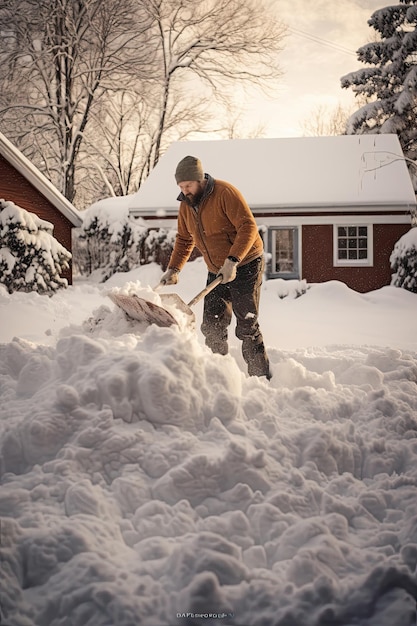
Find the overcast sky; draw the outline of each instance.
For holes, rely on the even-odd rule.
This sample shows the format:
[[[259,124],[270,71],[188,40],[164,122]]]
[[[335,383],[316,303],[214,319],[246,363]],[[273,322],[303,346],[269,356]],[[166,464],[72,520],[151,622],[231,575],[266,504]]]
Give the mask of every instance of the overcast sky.
[[[320,105],[331,108],[336,108],[338,104],[346,106],[353,102],[353,95],[351,90],[340,89],[340,77],[363,66],[356,58],[356,49],[371,40],[375,32],[367,23],[373,12],[392,3],[387,0],[271,0],[279,18],[288,26],[289,31],[284,43],[285,48],[278,58],[284,72],[275,101],[269,101],[253,97],[248,117],[254,124],[258,121],[265,126],[265,135],[271,137],[284,137],[303,135],[302,124],[311,113]]]

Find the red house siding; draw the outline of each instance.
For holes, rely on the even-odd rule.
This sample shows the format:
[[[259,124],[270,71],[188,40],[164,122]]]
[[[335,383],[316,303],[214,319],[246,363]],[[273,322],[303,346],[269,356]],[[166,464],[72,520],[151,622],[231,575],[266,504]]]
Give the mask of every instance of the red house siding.
[[[50,222],[54,225],[54,236],[68,251],[72,252],[72,240],[71,235],[72,223],[55,207],[23,176],[5,159],[0,154],[0,198],[7,201],[11,201],[18,206],[30,212],[35,214],[40,218]],[[63,275],[71,285],[72,281],[72,272],[71,267],[67,271],[63,272]]]
[[[401,236],[411,228],[406,224],[373,224],[373,267],[338,267],[333,265],[333,225],[329,225],[302,226],[302,277],[310,283],[337,280],[343,282],[353,289],[363,293],[377,289],[390,284],[391,278],[391,272],[389,258],[395,244]]]

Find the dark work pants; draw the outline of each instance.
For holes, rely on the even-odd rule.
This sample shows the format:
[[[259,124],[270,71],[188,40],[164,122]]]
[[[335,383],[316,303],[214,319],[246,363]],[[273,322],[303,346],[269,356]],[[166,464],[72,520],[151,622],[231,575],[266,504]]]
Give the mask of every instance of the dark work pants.
[[[224,355],[228,353],[228,328],[231,322],[233,312],[236,318],[236,335],[242,342],[242,355],[248,367],[248,373],[252,376],[265,376],[270,379],[269,363],[258,321],[260,295],[264,265],[263,257],[259,257],[253,261],[238,268],[236,279],[231,282],[219,285],[205,297],[204,304],[203,320],[201,330],[206,339],[206,344],[213,352]],[[209,272],[207,281],[208,285],[216,278],[216,274]]]

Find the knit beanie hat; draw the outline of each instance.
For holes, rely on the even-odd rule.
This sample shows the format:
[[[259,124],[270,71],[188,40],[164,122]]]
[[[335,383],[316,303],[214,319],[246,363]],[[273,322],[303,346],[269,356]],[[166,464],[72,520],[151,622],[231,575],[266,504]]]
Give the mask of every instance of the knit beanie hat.
[[[175,178],[177,183],[178,184],[185,181],[204,181],[204,173],[203,168],[201,162],[198,158],[191,156],[187,156],[178,163],[175,174]]]

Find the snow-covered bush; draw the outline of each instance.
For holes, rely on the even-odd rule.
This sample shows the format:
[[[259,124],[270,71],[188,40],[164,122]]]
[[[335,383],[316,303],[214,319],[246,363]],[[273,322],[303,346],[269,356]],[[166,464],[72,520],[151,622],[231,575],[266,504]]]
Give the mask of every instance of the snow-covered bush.
[[[74,250],[74,261],[77,271],[82,275],[89,275],[95,272],[100,274],[100,278],[104,281],[117,272],[126,272],[146,263],[155,262],[165,269],[169,260],[175,237],[175,231],[158,228],[150,227],[142,220],[136,220],[129,217],[127,205],[124,198],[111,198],[94,204],[83,213],[83,226],[75,231]]]
[[[10,293],[17,291],[35,291],[42,294],[52,294],[62,287],[67,287],[67,280],[61,277],[63,270],[68,269],[71,255],[53,236],[53,225],[48,222],[8,201],[0,200],[0,283],[4,284]]]
[[[417,294],[417,228],[413,228],[408,232],[402,236],[396,244],[390,258],[391,268],[393,272],[391,285],[403,288]]]

